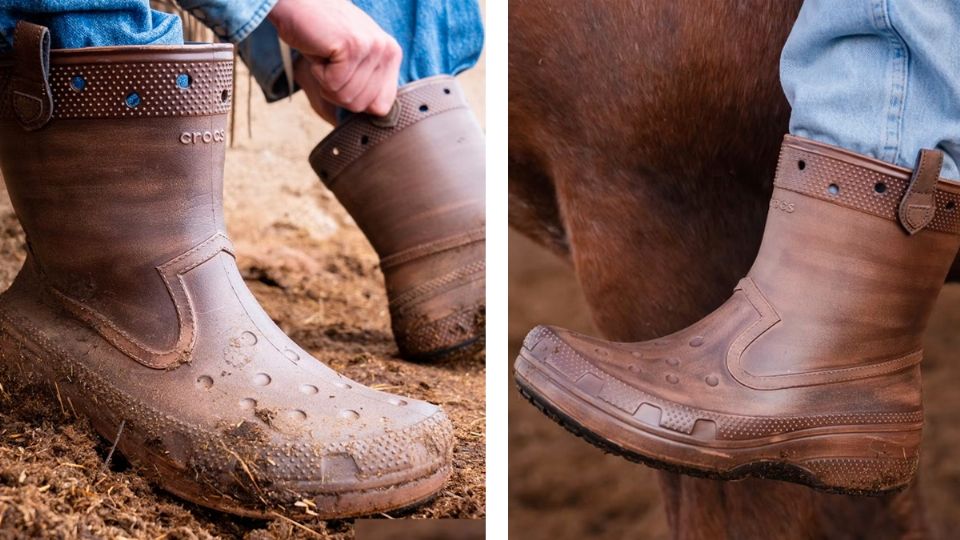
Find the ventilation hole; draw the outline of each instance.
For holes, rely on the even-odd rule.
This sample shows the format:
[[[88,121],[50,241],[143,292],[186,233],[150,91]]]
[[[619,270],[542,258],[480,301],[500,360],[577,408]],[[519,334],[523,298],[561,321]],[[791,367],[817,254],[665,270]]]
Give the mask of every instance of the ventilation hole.
[[[885,192],[887,188],[886,184],[882,182],[879,182],[875,184],[874,188],[875,192],[881,194]]]
[[[337,156],[341,155],[340,154],[340,151],[338,147],[334,147],[331,151],[332,155]]]
[[[71,88],[76,91],[81,92],[85,89],[86,85],[86,81],[84,77],[78,75],[71,78]]]
[[[804,170],[806,165],[805,162],[806,161],[800,160],[797,163],[798,169],[800,170]]]
[[[830,184],[828,187],[828,191],[831,195],[835,195],[839,194],[840,190],[839,186],[836,184]]]
[[[186,89],[190,87],[192,82],[192,79],[189,74],[182,73],[177,76],[176,81],[177,86],[182,89]]]
[[[329,176],[328,171],[324,170],[322,170],[321,169],[320,174],[321,179],[326,180],[327,180]]]
[[[429,109],[428,105],[424,104],[422,104],[419,108],[420,111],[423,112],[427,112]]]
[[[956,202],[951,200],[952,201],[948,201],[945,205],[945,209],[948,211],[953,211],[956,207]]]
[[[142,101],[140,95],[136,92],[132,92],[126,96],[125,101],[126,106],[132,109],[138,107]]]
[[[451,91],[449,88],[444,88],[443,90],[444,94],[450,95]]]
[[[369,137],[366,135],[362,135],[360,141],[361,145],[367,145],[369,142]]]
[[[229,101],[230,97],[230,92],[227,90],[223,90],[221,94],[221,99],[223,103],[225,103]]]

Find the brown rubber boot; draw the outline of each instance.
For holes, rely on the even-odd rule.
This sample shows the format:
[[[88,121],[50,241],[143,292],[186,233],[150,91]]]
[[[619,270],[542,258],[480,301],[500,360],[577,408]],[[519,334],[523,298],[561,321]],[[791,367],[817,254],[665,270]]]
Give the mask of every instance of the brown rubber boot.
[[[394,335],[402,356],[412,359],[430,359],[467,348],[479,348],[483,344],[485,296],[484,263],[484,136],[465,100],[463,92],[453,77],[438,75],[402,87],[390,116],[379,118],[355,114],[339,126],[316,147],[309,158],[313,168],[354,219],[378,253],[385,278]]]
[[[516,364],[516,378],[524,395],[551,417],[598,446],[631,459],[674,471],[720,479],[753,476],[797,482],[821,489],[852,494],[875,494],[906,486],[917,469],[923,417],[920,378],[922,336],[932,308],[960,244],[960,186],[938,181],[942,153],[924,150],[915,172],[815,142],[787,135],[783,145],[762,246],[753,267],[736,287],[731,298],[712,314],[682,331],[647,343],[614,343],[555,328],[538,327],[527,336]]]
[[[95,428],[164,489],[200,505],[245,516],[267,517],[275,510],[290,514],[310,510],[324,519],[367,514],[410,506],[434,496],[450,474],[453,437],[451,424],[437,406],[369,389],[337,374],[287,338],[253,298],[238,271],[222,217],[222,190],[225,130],[230,106],[233,51],[230,45],[99,48],[53,51],[46,67],[46,28],[20,23],[16,32],[13,57],[0,61],[0,164],[6,185],[27,238],[29,257],[12,287],[0,296],[0,375],[7,379],[46,382],[67,410],[89,418]]]

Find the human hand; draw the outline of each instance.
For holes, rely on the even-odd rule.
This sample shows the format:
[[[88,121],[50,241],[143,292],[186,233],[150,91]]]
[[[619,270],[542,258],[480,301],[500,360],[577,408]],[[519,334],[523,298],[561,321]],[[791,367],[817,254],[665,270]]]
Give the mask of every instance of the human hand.
[[[281,39],[304,55],[295,68],[296,79],[307,95],[315,110],[326,119],[331,120],[334,105],[354,112],[364,112],[382,117],[388,113],[396,97],[399,68],[402,57],[402,50],[396,41],[384,31],[365,13],[347,0],[280,0],[268,15]]]

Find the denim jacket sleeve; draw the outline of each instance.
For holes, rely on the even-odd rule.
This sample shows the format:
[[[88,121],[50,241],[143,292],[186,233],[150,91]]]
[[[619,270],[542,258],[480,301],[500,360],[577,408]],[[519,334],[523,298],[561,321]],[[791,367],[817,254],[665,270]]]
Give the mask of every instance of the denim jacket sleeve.
[[[269,103],[288,96],[295,88],[289,88],[280,52],[279,38],[275,29],[266,17],[278,0],[177,0],[181,7],[196,17],[212,30],[219,39],[237,44],[240,56],[263,91]],[[298,54],[294,51],[294,59]]]

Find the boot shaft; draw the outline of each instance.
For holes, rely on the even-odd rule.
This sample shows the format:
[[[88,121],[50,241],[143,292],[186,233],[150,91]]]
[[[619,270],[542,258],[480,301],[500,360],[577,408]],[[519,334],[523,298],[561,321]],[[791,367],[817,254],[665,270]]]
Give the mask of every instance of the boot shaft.
[[[354,218],[382,259],[439,240],[454,231],[483,229],[484,223],[484,136],[467,103],[462,89],[453,77],[440,76],[422,80],[402,87],[391,115],[380,120],[361,114],[350,118],[319,144],[310,155],[310,163],[321,179]]]
[[[808,140],[787,136],[782,150],[764,236],[756,262],[748,275],[766,303],[775,310],[778,322],[744,352],[743,368],[756,375],[792,373],[808,370],[841,369],[854,363],[890,357],[892,352],[907,355],[921,350],[923,331],[960,243],[960,186],[942,181],[936,182],[930,224],[911,235],[901,221],[900,208],[911,182],[911,171]]]
[[[16,35],[13,55],[0,61],[0,165],[10,198],[27,238],[32,268],[43,276],[43,281],[72,299],[86,303],[108,319],[125,321],[149,345],[161,346],[176,341],[176,328],[166,323],[177,314],[157,269],[223,231],[222,191],[225,133],[232,96],[232,45],[198,45],[179,47],[116,47],[50,51],[48,60],[41,40],[31,39],[38,27],[21,23]],[[49,97],[49,107],[34,107]]]

